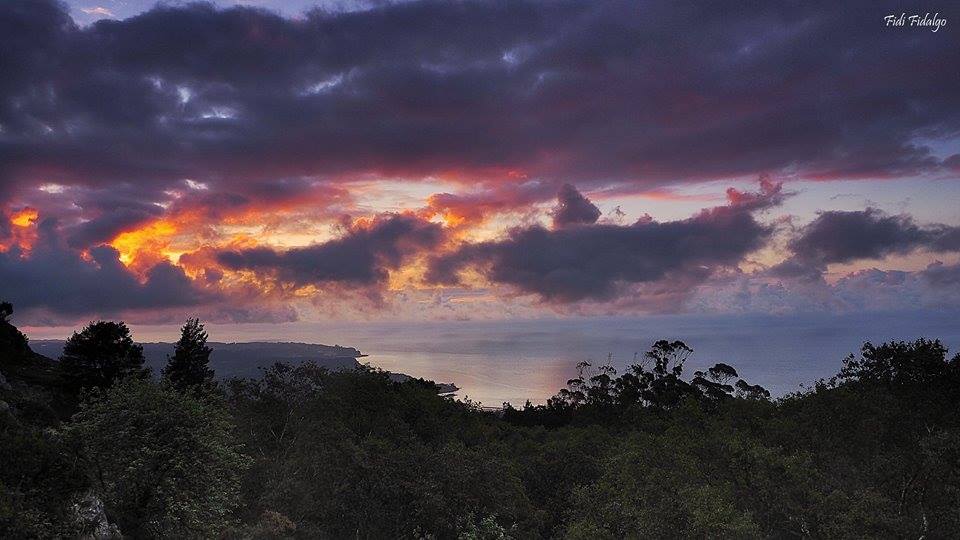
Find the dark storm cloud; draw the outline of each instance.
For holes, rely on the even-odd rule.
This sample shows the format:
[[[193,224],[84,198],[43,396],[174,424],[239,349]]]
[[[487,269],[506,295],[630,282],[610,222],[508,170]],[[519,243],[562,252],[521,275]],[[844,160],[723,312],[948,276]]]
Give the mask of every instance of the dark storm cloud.
[[[539,226],[513,229],[505,240],[465,245],[454,253],[434,258],[426,277],[432,282],[451,285],[459,282],[459,272],[468,267],[476,268],[492,282],[510,285],[520,292],[535,294],[547,302],[567,303],[585,300],[608,300],[631,284],[659,284],[666,290],[676,286],[685,294],[720,268],[736,265],[749,253],[761,247],[772,232],[772,228],[759,223],[745,206],[733,204],[706,210],[686,220],[664,222],[642,219],[630,226],[592,224],[549,230]]]
[[[560,228],[573,224],[594,224],[600,216],[601,212],[590,200],[585,197],[571,184],[563,184],[558,195],[557,204],[552,213],[554,228]]]
[[[877,209],[869,208],[862,211],[833,211],[821,212],[815,220],[801,229],[789,245],[793,254],[791,258],[769,270],[776,277],[802,277],[817,279],[829,263],[845,263],[865,259],[880,259],[892,255],[903,255],[922,249],[934,252],[945,252],[960,251],[960,227],[937,224],[921,226],[909,215],[889,215]]]
[[[443,234],[440,226],[409,215],[381,215],[367,226],[353,226],[340,238],[312,246],[279,251],[269,248],[256,248],[219,252],[216,256],[217,261],[225,267],[234,270],[250,270],[295,286],[334,284],[358,286],[377,286],[386,282],[388,270],[398,268],[402,263],[423,250],[436,247],[442,240]]]
[[[960,128],[960,79],[943,71],[960,63],[955,27],[943,27],[938,33],[884,28],[880,18],[898,6],[873,3],[768,3],[745,10],[724,4],[665,2],[414,2],[351,13],[313,13],[299,20],[247,8],[219,10],[208,5],[162,6],[130,19],[77,27],[58,5],[46,0],[0,1],[0,126],[0,185],[8,192],[38,179],[108,185],[133,179],[159,189],[189,178],[217,185],[309,175],[390,174],[500,175],[516,169],[532,176],[559,180],[643,182],[724,177],[789,167],[815,177],[899,176],[950,169],[914,139],[948,137]]]
[[[197,288],[180,268],[166,262],[157,264],[148,270],[142,282],[119,261],[119,252],[108,246],[90,248],[88,259],[65,244],[55,220],[45,220],[38,225],[38,240],[27,254],[16,247],[0,254],[0,282],[4,298],[24,310],[37,309],[72,315],[99,314],[112,314],[123,311],[193,305],[213,300],[214,296]]]
[[[893,254],[904,254],[932,241],[931,234],[916,225],[911,217],[903,215],[889,216],[878,210],[869,208],[863,211],[832,211],[820,213],[814,221],[802,229],[800,236],[792,241],[790,247],[801,260],[816,261],[824,264],[850,262],[855,260],[880,258]]]

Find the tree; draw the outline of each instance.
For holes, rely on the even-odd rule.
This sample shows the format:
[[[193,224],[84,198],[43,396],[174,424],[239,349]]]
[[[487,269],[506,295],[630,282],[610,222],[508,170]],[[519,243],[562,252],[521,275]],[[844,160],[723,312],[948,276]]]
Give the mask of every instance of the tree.
[[[690,395],[692,387],[680,378],[683,372],[684,363],[693,351],[683,341],[676,341],[658,340],[645,355],[646,360],[654,363],[650,376],[643,376],[643,365],[631,367],[642,378],[649,381],[648,387],[642,394],[644,400],[655,407],[670,408],[677,406],[685,396]]]
[[[770,399],[770,392],[760,385],[751,385],[742,379],[737,381],[735,386],[737,390],[737,396],[743,399],[758,400]]]
[[[938,340],[927,340],[922,338],[912,342],[891,342],[876,346],[868,342],[863,345],[860,360],[851,355],[844,360],[844,367],[838,375],[839,380],[845,382],[855,381],[867,384],[878,385],[894,390],[924,388],[931,384],[947,383],[955,388],[960,382],[960,355],[956,355],[953,359],[947,360],[947,348]]]
[[[181,331],[181,336],[175,347],[174,355],[168,358],[168,362],[163,371],[163,376],[175,387],[180,390],[204,386],[212,382],[214,374],[213,370],[209,368],[209,357],[212,351],[207,345],[208,334],[197,318],[191,318],[186,321]]]
[[[62,371],[72,379],[78,388],[89,387],[107,387],[118,379],[125,377],[147,377],[150,373],[150,369],[144,367],[143,347],[133,341],[128,327],[122,322],[97,321],[91,323],[79,332],[75,332],[67,341],[60,359]]]
[[[700,371],[695,372],[695,376],[691,383],[695,388],[697,388],[704,398],[710,401],[715,402],[728,398],[734,392],[734,386],[728,384],[730,380],[738,377],[738,373],[733,367],[723,363],[717,363],[706,372]]]
[[[67,432],[79,446],[94,489],[103,502],[107,513],[125,535],[135,538],[213,538],[230,524],[232,514],[239,501],[240,479],[250,460],[239,452],[240,446],[234,442],[230,414],[213,394],[191,395],[145,380],[127,378],[107,389],[96,390],[82,405]]]

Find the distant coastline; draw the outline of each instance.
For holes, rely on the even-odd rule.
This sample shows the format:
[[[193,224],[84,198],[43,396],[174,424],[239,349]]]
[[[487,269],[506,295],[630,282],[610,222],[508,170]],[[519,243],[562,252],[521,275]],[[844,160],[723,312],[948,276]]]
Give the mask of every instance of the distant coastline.
[[[217,378],[222,380],[236,377],[245,378],[257,378],[261,376],[261,370],[277,363],[298,365],[309,361],[332,371],[357,368],[362,365],[357,359],[370,357],[353,347],[295,342],[258,341],[254,342],[208,342],[211,348],[210,365],[214,370]],[[173,354],[174,344],[165,342],[142,342],[146,363],[157,375],[167,362],[167,356]],[[31,348],[37,353],[56,360],[61,355],[64,344],[63,340],[42,339],[29,341]],[[454,382],[433,382],[437,385],[439,394],[452,394],[460,390]],[[385,371],[392,381],[401,382],[416,378],[408,374]]]

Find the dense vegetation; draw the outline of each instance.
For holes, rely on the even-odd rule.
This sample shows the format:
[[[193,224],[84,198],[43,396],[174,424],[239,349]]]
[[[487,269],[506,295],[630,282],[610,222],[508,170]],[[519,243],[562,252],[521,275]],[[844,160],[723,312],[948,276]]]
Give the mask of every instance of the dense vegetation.
[[[860,356],[845,358],[836,377],[774,401],[764,389],[738,378],[735,368],[722,363],[685,379],[682,364],[692,352],[683,342],[658,342],[626,373],[581,363],[580,374],[544,406],[511,407],[496,415],[437,395],[436,385],[419,379],[397,384],[373,368],[331,373],[312,365],[275,365],[259,379],[212,383],[203,324],[190,320],[162,378],[145,378],[135,344],[124,325],[100,321],[73,335],[59,364],[31,352],[25,337],[6,321],[13,309],[5,303],[0,311],[0,537],[112,536],[184,538],[398,538],[849,537],[959,537],[960,529],[960,355],[950,358],[938,340],[863,346]]]

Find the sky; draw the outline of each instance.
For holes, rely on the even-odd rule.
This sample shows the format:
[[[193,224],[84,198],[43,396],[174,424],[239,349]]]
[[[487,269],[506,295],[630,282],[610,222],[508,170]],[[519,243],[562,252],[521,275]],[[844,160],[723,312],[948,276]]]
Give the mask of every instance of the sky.
[[[960,311],[960,12],[929,13],[948,22],[942,26],[887,27],[886,14],[926,14],[930,7],[881,2],[735,3],[511,1],[228,1],[200,3],[105,0],[3,0],[0,11],[0,297],[14,303],[18,325],[39,329],[69,327],[102,317],[143,325],[172,324],[194,315],[216,325],[301,323],[315,321],[459,321],[693,314],[820,314]]]

